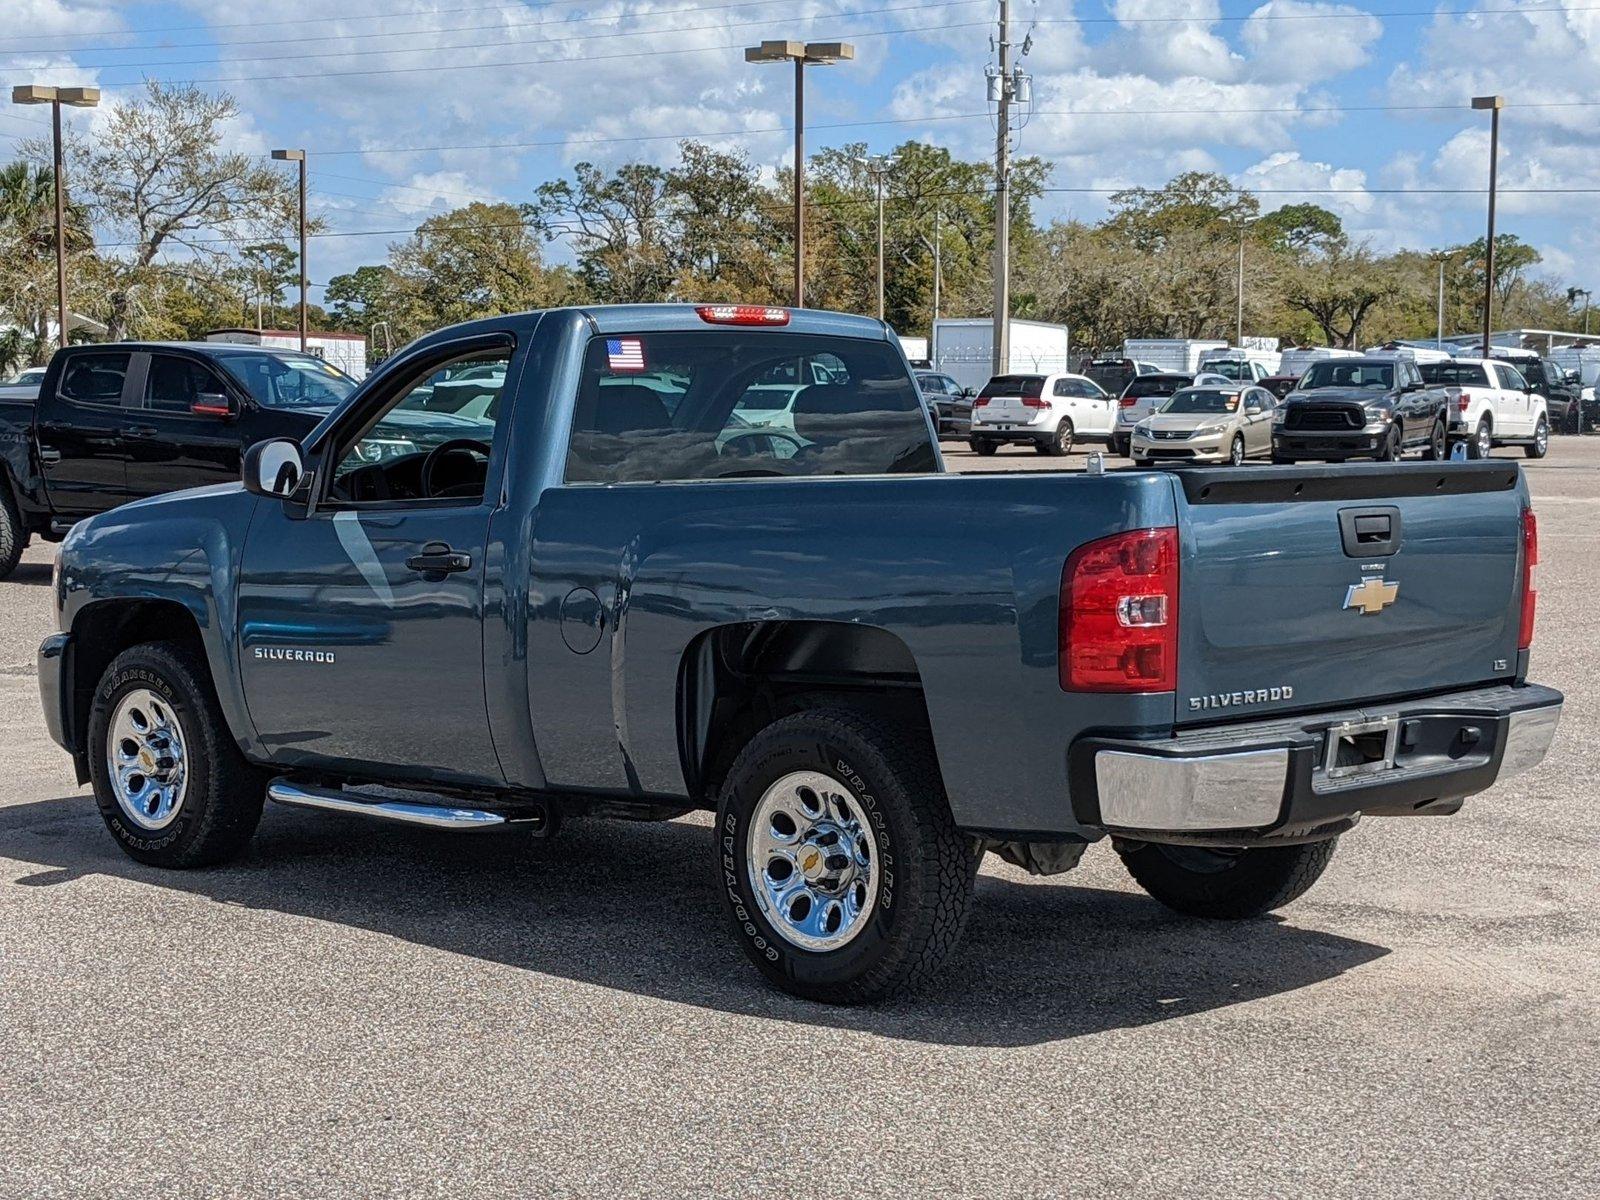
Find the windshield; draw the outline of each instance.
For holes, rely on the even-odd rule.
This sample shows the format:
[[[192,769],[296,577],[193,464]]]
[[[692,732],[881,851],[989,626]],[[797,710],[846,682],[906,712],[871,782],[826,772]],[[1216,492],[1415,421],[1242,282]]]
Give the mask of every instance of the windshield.
[[[1305,391],[1330,387],[1387,390],[1394,386],[1395,364],[1358,361],[1336,361],[1315,362],[1307,371],[1298,384],[1298,390]]]
[[[1208,389],[1186,389],[1178,392],[1159,409],[1160,413],[1168,415],[1212,414],[1227,414],[1237,411],[1239,404],[1239,394]]]
[[[309,355],[246,353],[218,355],[218,360],[229,375],[246,388],[254,399],[264,408],[336,407],[355,390],[356,382],[321,359]]]

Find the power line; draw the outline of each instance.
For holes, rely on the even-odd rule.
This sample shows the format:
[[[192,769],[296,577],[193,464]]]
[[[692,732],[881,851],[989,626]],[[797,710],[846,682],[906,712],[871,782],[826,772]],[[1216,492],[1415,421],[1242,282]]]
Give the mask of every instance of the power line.
[[[1093,25],[1188,24],[1375,19],[1386,20],[1448,16],[1513,15],[1596,11],[1600,6],[1539,5],[1486,8],[1451,8],[1295,13],[1262,13],[1238,15],[1153,17],[1084,17],[1034,18],[1031,24]],[[466,12],[527,11],[527,4],[470,5],[438,9],[266,20],[148,27],[87,32],[17,35],[0,46],[0,54],[12,50],[10,42],[52,40],[70,37],[123,38],[152,34],[262,28],[405,18],[428,18]],[[424,29],[363,34],[320,35],[312,38],[187,43],[175,48],[264,44],[269,41],[292,42],[390,36],[408,36],[453,30]],[[741,3],[662,10],[639,15],[652,16],[717,8],[761,7],[770,4],[790,4],[793,0],[745,0]],[[49,48],[49,52],[75,53],[97,48]],[[519,23],[503,23],[491,26],[463,27],[489,29],[511,27]],[[571,20],[608,20],[616,17],[571,18]],[[856,13],[838,12],[831,16],[848,18]],[[160,48],[132,46],[129,51]],[[531,22],[522,24],[553,24],[561,22]]]
[[[340,50],[267,56],[253,59],[258,63],[328,59],[353,59],[379,55],[432,54],[444,51],[515,47],[558,46],[612,39],[763,26],[780,23],[785,25],[838,19],[833,13],[801,17],[780,14],[755,20],[695,25],[667,25],[660,28],[638,28],[538,39],[520,39],[492,46],[481,44],[384,47],[361,50]],[[151,68],[214,64],[215,56],[147,62],[83,62],[73,64],[81,69],[146,71]],[[889,13],[916,12],[986,3],[988,0],[929,0],[925,2],[851,11],[849,17],[870,17]],[[556,21],[520,23],[532,27],[596,21],[615,21],[615,17],[590,17]],[[262,43],[216,43],[218,49],[231,45],[284,44],[279,39],[267,39]],[[501,31],[519,26],[502,24],[497,26],[473,26],[466,29]],[[668,13],[699,12],[705,9],[673,9]],[[361,37],[412,36],[395,34],[366,34]],[[322,43],[334,38],[293,39]],[[645,11],[639,17],[653,17],[663,14]],[[741,5],[722,5],[709,8],[733,8]],[[420,33],[450,32],[446,30],[427,30]]]
[[[227,84],[289,81],[465,71],[490,69],[501,70],[512,67],[564,65],[585,66],[598,62],[613,61],[646,57],[655,58],[671,55],[701,54],[741,49],[743,42],[695,47],[673,47],[599,55],[587,55],[580,59],[545,58],[462,64],[437,64],[409,67],[390,67],[351,71],[324,71],[271,75],[239,75],[164,81],[176,85]],[[870,38],[900,36],[917,31],[906,26],[841,35],[846,40],[858,41]],[[976,21],[940,25],[941,31],[988,26],[988,22]]]

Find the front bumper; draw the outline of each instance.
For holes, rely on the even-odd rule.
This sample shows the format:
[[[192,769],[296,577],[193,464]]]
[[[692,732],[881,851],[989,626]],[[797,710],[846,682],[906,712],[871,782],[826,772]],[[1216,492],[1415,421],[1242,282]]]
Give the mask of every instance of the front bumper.
[[[1130,443],[1131,454],[1137,458],[1157,460],[1164,459],[1184,461],[1219,461],[1227,458],[1226,435],[1217,434],[1181,439],[1153,438],[1135,432]]]
[[[75,752],[72,724],[73,687],[72,682],[73,647],[71,634],[58,633],[45,638],[37,653],[37,673],[46,726],[52,740],[64,749]]]
[[[1371,423],[1359,430],[1298,430],[1275,425],[1272,436],[1274,457],[1280,459],[1308,458],[1322,460],[1375,456],[1380,453],[1389,434],[1390,426],[1386,423]]]
[[[1537,685],[1502,685],[1410,701],[1245,724],[1189,730],[1159,741],[1090,737],[1075,744],[1070,755],[1074,813],[1083,823],[1138,840],[1225,845],[1273,844],[1324,837],[1352,826],[1362,816],[1455,813],[1464,799],[1541,762],[1551,746],[1562,710],[1562,694]],[[1392,766],[1369,771],[1328,766],[1329,730],[1393,721]]]

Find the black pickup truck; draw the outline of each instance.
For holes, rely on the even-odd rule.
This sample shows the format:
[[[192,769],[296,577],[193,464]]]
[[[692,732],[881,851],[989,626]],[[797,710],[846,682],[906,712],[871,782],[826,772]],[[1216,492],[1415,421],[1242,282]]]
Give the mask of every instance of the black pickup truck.
[[[301,440],[350,395],[357,383],[318,357],[298,352],[227,343],[125,343],[72,346],[55,354],[35,398],[25,390],[0,394],[0,579],[10,573],[33,535],[58,541],[76,521],[135,499],[201,485],[237,482],[245,448],[278,436]],[[475,434],[488,382],[463,378],[430,380],[428,404],[375,431],[367,446],[376,455],[408,455],[445,440]]]

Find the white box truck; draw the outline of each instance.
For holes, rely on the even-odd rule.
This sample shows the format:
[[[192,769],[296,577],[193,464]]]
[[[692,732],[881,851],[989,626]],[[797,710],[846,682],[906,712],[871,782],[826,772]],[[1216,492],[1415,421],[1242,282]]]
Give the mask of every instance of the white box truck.
[[[1192,374],[1197,372],[1201,358],[1207,352],[1227,349],[1227,343],[1219,340],[1143,338],[1125,340],[1123,344],[1123,358],[1154,364],[1166,372]]]
[[[978,391],[992,377],[993,343],[993,321],[987,318],[969,319],[942,319],[934,324],[931,357],[933,369],[950,376],[963,386]],[[1012,318],[1009,329],[1009,362],[1004,373],[1047,374],[1069,372],[1070,336],[1066,326]]]

